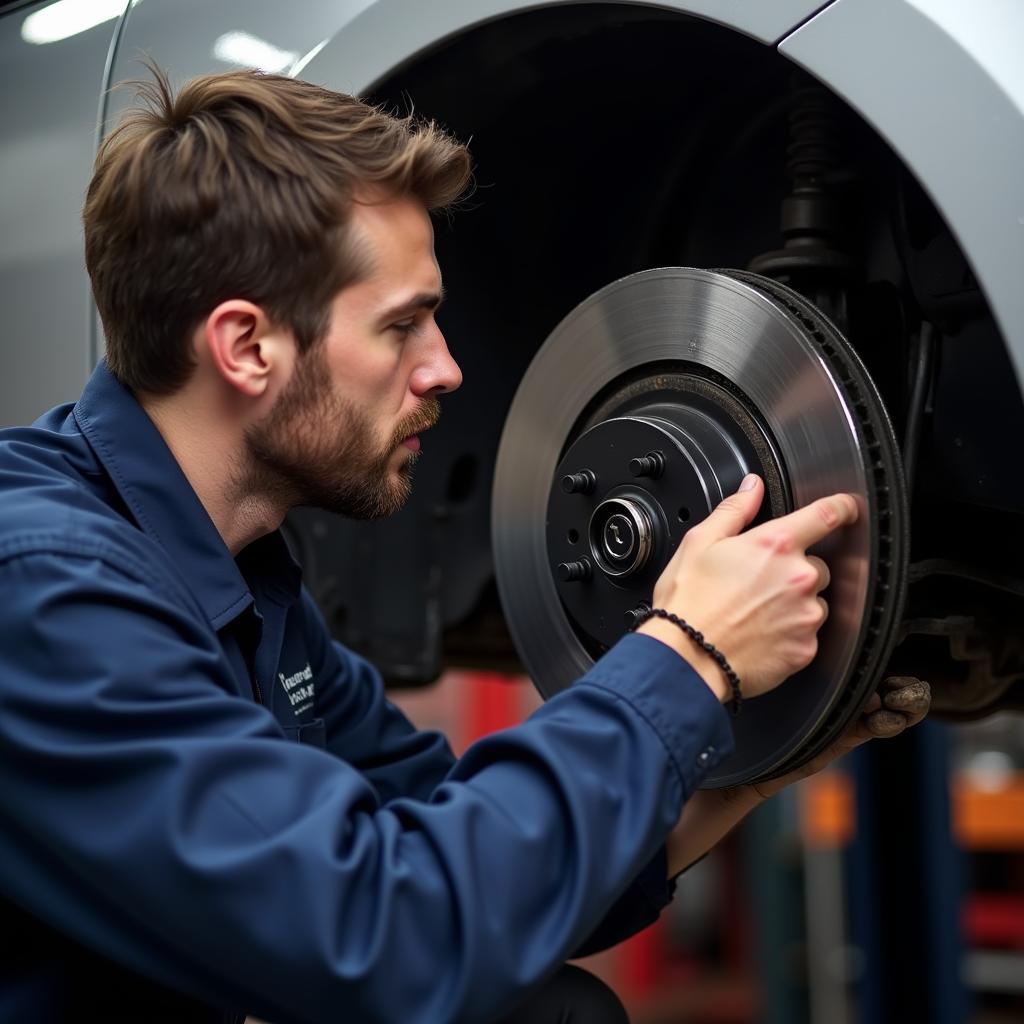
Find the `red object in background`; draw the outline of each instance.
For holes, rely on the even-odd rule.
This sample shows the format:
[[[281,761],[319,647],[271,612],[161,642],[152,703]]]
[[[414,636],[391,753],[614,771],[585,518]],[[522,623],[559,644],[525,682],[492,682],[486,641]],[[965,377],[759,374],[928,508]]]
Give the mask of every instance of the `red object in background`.
[[[522,688],[515,679],[495,673],[474,672],[466,675],[467,709],[463,724],[464,732],[462,739],[467,746],[481,737],[517,724],[523,719],[522,708]]]
[[[668,941],[665,931],[665,918],[663,917],[618,946],[615,951],[619,993],[628,1003],[648,996],[662,981],[665,970]]]
[[[973,948],[997,948],[1024,949],[1024,898],[1000,892],[991,894],[979,893],[972,894],[965,903],[963,915],[965,937],[969,946]]]

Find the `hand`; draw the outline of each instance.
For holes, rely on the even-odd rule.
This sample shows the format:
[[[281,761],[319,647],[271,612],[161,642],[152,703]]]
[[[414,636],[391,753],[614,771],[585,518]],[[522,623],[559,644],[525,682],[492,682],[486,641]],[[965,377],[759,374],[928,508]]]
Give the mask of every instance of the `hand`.
[[[817,652],[817,633],[827,616],[827,605],[819,593],[829,585],[829,570],[821,559],[806,554],[807,548],[858,518],[858,506],[853,496],[841,494],[819,499],[803,508],[741,533],[755,516],[763,498],[763,483],[757,476],[747,476],[740,490],[720,503],[708,518],[688,531],[654,588],[654,604],[683,618],[721,650],[743,683],[744,696],[752,697],[773,689],[790,675],[809,664]],[[678,649],[723,702],[731,696],[726,679],[716,662],[673,624],[653,618],[638,629]]]
[[[726,789],[698,791],[686,804],[679,822],[670,835],[667,845],[669,877],[673,877],[700,858],[715,845],[753,809],[788,786],[820,771],[839,757],[870,739],[892,737],[921,721],[929,710],[931,701],[929,683],[909,677],[894,677],[885,680],[879,691],[870,698],[857,721],[830,747],[807,764],[777,779]]]

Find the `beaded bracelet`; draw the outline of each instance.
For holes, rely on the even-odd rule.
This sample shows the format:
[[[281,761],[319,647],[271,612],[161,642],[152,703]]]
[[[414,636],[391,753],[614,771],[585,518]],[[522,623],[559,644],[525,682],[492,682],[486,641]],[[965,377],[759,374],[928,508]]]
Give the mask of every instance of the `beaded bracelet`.
[[[659,608],[650,608],[638,613],[629,629],[634,630],[645,622],[654,617],[660,618],[673,623],[712,657],[724,673],[732,691],[730,709],[733,716],[739,715],[742,707],[741,682],[738,676],[729,664],[723,653],[704,638],[703,634],[675,614]]]

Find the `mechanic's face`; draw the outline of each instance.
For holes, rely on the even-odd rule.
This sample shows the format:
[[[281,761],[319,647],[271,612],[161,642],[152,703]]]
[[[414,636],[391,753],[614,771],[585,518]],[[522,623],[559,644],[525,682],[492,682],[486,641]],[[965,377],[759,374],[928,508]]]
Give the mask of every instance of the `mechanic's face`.
[[[269,414],[247,433],[247,443],[262,476],[287,494],[290,505],[310,505],[362,519],[380,518],[398,510],[410,496],[412,468],[420,452],[419,434],[435,424],[441,411],[436,395],[457,389],[462,376],[433,317],[442,296],[441,276],[434,253],[432,224],[424,207],[415,199],[404,197],[377,204],[356,205],[353,214],[354,235],[371,266],[361,281],[344,288],[334,299],[327,337],[296,363],[291,377]]]

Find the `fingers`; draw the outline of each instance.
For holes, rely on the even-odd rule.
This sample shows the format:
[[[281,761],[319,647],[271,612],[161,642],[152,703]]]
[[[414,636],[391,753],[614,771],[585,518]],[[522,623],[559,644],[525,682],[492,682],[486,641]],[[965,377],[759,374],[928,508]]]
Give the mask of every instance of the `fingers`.
[[[707,544],[726,537],[738,535],[755,518],[764,494],[764,486],[760,477],[752,474],[745,477],[740,490],[724,499],[704,521],[690,530],[688,534],[691,545],[695,539],[700,543]]]
[[[929,683],[913,677],[889,677],[884,681],[880,690],[865,707],[862,720],[871,735],[880,738],[890,738],[917,724],[929,711],[931,700]]]
[[[829,609],[827,602],[819,594],[828,587],[831,579],[831,575],[827,565],[823,560],[815,556],[807,556],[807,560],[817,572],[817,580],[815,586],[816,600],[821,610],[819,627],[824,624],[828,617]]]
[[[758,529],[770,527],[777,531],[780,527],[787,529],[795,546],[805,550],[823,539],[840,527],[854,523],[858,517],[858,506],[853,496],[848,494],[838,494],[819,499],[796,511],[766,524]]]
[[[871,735],[877,738],[891,738],[903,732],[908,727],[908,720],[906,716],[896,711],[888,710],[884,708],[863,716],[864,723]]]
[[[907,717],[909,726],[915,724],[925,716],[930,708],[931,702],[930,686],[927,682],[913,677],[890,677],[884,681],[881,699],[884,707],[894,712],[901,713]]]
[[[827,565],[822,559],[815,556],[807,556],[807,561],[817,570],[818,578],[815,588],[815,592],[819,593],[824,590],[829,586],[831,579],[831,575]]]

